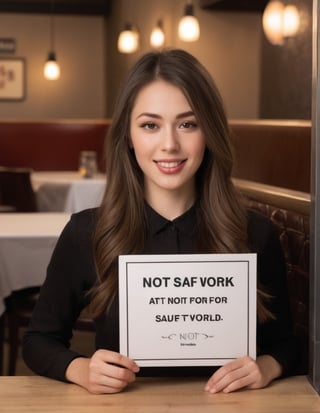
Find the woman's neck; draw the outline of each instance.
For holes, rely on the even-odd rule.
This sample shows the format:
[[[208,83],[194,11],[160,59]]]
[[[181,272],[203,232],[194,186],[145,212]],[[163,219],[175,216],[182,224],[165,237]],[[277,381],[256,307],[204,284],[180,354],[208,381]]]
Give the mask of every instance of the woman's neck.
[[[151,207],[158,213],[165,218],[171,221],[180,216],[184,213],[191,208],[195,201],[195,194],[178,193],[175,191],[160,191],[155,194],[146,193],[145,196],[146,200]]]

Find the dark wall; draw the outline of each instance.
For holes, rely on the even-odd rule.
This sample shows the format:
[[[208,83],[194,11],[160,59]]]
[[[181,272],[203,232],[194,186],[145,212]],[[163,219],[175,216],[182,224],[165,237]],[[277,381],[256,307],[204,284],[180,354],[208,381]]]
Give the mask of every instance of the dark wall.
[[[299,10],[301,21],[299,32],[296,37],[286,39],[284,45],[281,46],[271,45],[263,35],[261,62],[261,83],[260,106],[260,117],[264,119],[311,119],[311,101],[312,79],[312,0],[291,0],[290,3],[296,5]]]

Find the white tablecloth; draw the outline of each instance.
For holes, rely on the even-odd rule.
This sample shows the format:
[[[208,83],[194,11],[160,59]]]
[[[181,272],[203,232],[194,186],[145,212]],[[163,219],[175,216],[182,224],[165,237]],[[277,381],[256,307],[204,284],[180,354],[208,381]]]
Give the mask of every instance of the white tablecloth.
[[[32,185],[36,193],[38,206],[39,211],[52,211],[73,213],[78,212],[84,209],[95,207],[100,205],[106,185],[106,177],[102,174],[98,174],[93,178],[82,178],[78,172],[66,171],[46,171],[44,172],[33,172],[31,176]]]
[[[64,213],[2,213],[0,216],[0,315],[4,312],[5,308],[4,303],[4,299],[14,291],[24,288],[39,286],[43,283],[46,275],[46,269],[58,238],[62,230],[69,219],[70,214]]]

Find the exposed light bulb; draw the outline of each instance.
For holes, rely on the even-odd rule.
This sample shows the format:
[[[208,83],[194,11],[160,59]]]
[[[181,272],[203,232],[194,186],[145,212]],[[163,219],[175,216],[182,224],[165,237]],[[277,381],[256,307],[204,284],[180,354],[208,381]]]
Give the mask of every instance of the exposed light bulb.
[[[281,1],[274,0],[269,2],[264,11],[262,20],[264,32],[269,42],[275,45],[283,45],[285,37],[290,37],[296,35],[298,31],[300,23],[300,19],[299,14],[297,7],[293,5],[289,5],[285,6]]]
[[[60,76],[60,68],[56,60],[56,56],[54,50],[54,31],[55,33],[54,26],[54,0],[51,0],[51,4],[50,27],[50,47],[47,60],[44,66],[43,73],[45,78],[49,80],[55,80],[59,78]]]
[[[44,66],[44,77],[49,80],[57,80],[60,76],[60,68],[56,60],[55,53],[51,52],[50,52],[48,56],[48,60],[46,62]]]
[[[283,30],[283,16],[284,6],[281,1],[270,1],[264,11],[262,20],[263,24],[263,29],[266,36],[270,43],[277,45],[282,45],[284,41]]]
[[[121,32],[118,38],[118,48],[119,52],[124,53],[132,53],[136,51],[137,51],[139,44],[139,36],[138,32],[131,27],[131,25],[126,25],[125,29]]]
[[[178,28],[178,34],[180,39],[184,41],[190,42],[199,40],[200,34],[200,28],[199,23],[196,17],[194,17],[193,12],[193,7],[192,2],[188,2],[188,3],[185,8],[185,14],[180,20]]]
[[[300,23],[300,19],[298,10],[296,6],[292,5],[289,5],[285,6],[284,11],[283,33],[285,37],[290,37],[296,35],[299,29]]]
[[[150,37],[150,43],[152,47],[158,48],[163,46],[165,42],[165,36],[164,32],[162,28],[162,23],[160,20],[157,25],[152,31]]]

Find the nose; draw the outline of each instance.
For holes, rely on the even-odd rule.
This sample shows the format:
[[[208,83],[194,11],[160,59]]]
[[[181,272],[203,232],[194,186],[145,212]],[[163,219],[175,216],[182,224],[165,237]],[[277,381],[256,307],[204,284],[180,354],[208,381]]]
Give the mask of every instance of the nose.
[[[168,127],[164,129],[162,139],[162,150],[168,152],[174,152],[180,149],[180,145],[177,131],[172,127]]]

